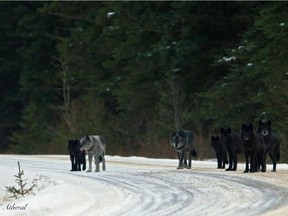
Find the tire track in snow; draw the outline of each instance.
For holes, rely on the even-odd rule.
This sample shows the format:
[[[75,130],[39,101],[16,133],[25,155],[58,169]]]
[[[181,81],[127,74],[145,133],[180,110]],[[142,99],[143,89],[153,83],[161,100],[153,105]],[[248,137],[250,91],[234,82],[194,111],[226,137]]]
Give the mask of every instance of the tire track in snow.
[[[131,192],[129,193],[133,195],[134,204],[131,209],[126,209],[124,205],[122,210],[118,211],[117,215],[151,215],[160,214],[161,215],[175,212],[179,207],[178,205],[170,205],[173,203],[177,203],[181,202],[185,205],[193,200],[193,193],[188,191],[184,191],[184,193],[179,194],[179,190],[176,188],[171,188],[162,182],[155,178],[155,179],[148,180],[140,174],[135,176],[125,174],[125,177],[122,178],[118,176],[111,176],[95,177],[95,180],[100,181],[98,180],[108,183],[117,187],[121,190],[126,190]]]
[[[124,206],[114,215],[172,215],[208,215],[230,215],[237,211],[237,215],[256,215],[278,206],[285,200],[285,196],[279,196],[279,191],[282,189],[275,186],[257,181],[239,177],[227,176],[222,174],[200,173],[182,171],[154,172],[142,172],[136,171],[138,174],[128,173],[124,173],[121,179],[121,174],[100,176],[94,177],[96,181],[100,181],[108,183],[117,187],[121,190],[128,190],[132,195],[135,205],[128,209]]]
[[[56,161],[47,159],[41,160],[36,159],[31,156],[23,160],[23,168],[35,171],[49,175],[58,180],[63,180],[89,190],[95,194],[95,202],[101,194],[101,204],[96,203],[89,209],[85,213],[85,215],[148,215],[201,215],[232,215],[236,213],[243,216],[258,215],[274,208],[275,209],[288,203],[287,188],[281,187],[253,179],[253,174],[243,174],[228,172],[221,172],[208,169],[200,169],[195,166],[192,170],[177,170],[164,167],[151,168],[151,164],[145,166],[145,160],[140,168],[130,160],[128,169],[127,162],[123,164],[115,162],[108,164],[107,171],[98,173],[74,172],[69,172],[67,168],[68,160]],[[8,159],[14,163],[15,159]],[[101,190],[104,185],[105,189]]]

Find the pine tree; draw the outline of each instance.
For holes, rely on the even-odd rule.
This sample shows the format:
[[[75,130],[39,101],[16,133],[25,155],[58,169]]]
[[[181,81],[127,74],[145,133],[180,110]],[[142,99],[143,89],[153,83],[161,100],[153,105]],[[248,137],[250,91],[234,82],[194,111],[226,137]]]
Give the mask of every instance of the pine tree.
[[[24,171],[25,170],[21,170],[19,160],[18,163],[18,173],[15,175],[13,176],[17,179],[15,180],[18,185],[18,188],[14,186],[6,186],[6,190],[13,195],[9,198],[12,198],[13,197],[17,199],[19,196],[23,196],[22,197],[27,194],[31,194],[33,191],[34,186],[35,188],[35,184],[34,184],[28,188],[27,189],[27,184],[26,180],[23,179]]]

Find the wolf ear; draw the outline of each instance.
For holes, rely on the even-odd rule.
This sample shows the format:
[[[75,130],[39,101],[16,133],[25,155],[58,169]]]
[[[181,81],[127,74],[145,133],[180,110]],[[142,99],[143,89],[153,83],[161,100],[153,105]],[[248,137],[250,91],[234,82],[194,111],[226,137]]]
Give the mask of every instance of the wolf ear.
[[[176,135],[176,132],[173,130],[171,134],[171,137]]]
[[[259,120],[259,126],[262,126],[263,125],[263,121],[261,120]]]
[[[182,137],[185,137],[185,133],[183,131],[179,131],[179,135]]]
[[[268,126],[271,126],[271,121],[270,120],[267,122]]]
[[[226,129],[228,130],[228,133],[232,133],[232,132],[231,128]]]

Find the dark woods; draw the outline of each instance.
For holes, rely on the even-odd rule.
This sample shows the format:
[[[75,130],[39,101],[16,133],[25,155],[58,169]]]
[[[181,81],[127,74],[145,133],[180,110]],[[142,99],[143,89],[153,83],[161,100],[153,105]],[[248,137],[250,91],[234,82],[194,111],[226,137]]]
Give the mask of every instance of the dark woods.
[[[280,160],[287,161],[287,143],[288,121],[287,117],[288,79],[287,69],[288,23],[288,4],[284,2],[115,2],[54,2],[0,2],[0,71],[1,89],[0,119],[1,153],[42,154],[67,154],[67,140],[83,134],[103,134],[109,144],[106,154],[133,155],[174,158],[176,154],[169,144],[169,135],[172,130],[190,129],[194,134],[194,145],[200,159],[214,157],[213,150],[210,146],[210,137],[214,130],[229,122],[232,131],[239,133],[241,122],[253,122],[256,126],[258,119],[272,119],[273,129],[279,135],[281,154]],[[233,148],[230,155],[232,163],[228,165],[228,169],[237,169],[238,151]],[[270,159],[271,150],[267,154]]]

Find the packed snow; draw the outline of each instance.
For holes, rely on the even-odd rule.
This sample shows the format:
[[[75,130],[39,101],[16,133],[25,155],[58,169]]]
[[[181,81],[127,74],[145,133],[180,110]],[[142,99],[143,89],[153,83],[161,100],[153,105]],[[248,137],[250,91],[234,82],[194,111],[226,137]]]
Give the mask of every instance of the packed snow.
[[[288,208],[288,188],[287,184],[288,174],[288,164],[278,164],[276,173],[270,172],[272,165],[268,165],[266,173],[253,173],[243,174],[244,164],[239,164],[237,172],[228,172],[216,168],[216,161],[193,161],[191,170],[177,170],[177,160],[165,159],[152,159],[137,157],[106,156],[107,170],[98,172],[89,172],[83,171],[71,172],[69,155],[0,155],[0,168],[1,172],[0,187],[0,215],[39,215],[43,216],[48,215],[86,215],[129,215],[133,216],[150,215],[216,215],[286,215]],[[7,192],[5,186],[17,186],[14,175],[18,173],[17,161],[19,161],[28,186],[34,184],[33,194],[22,197],[18,199],[8,198],[12,195]]]

